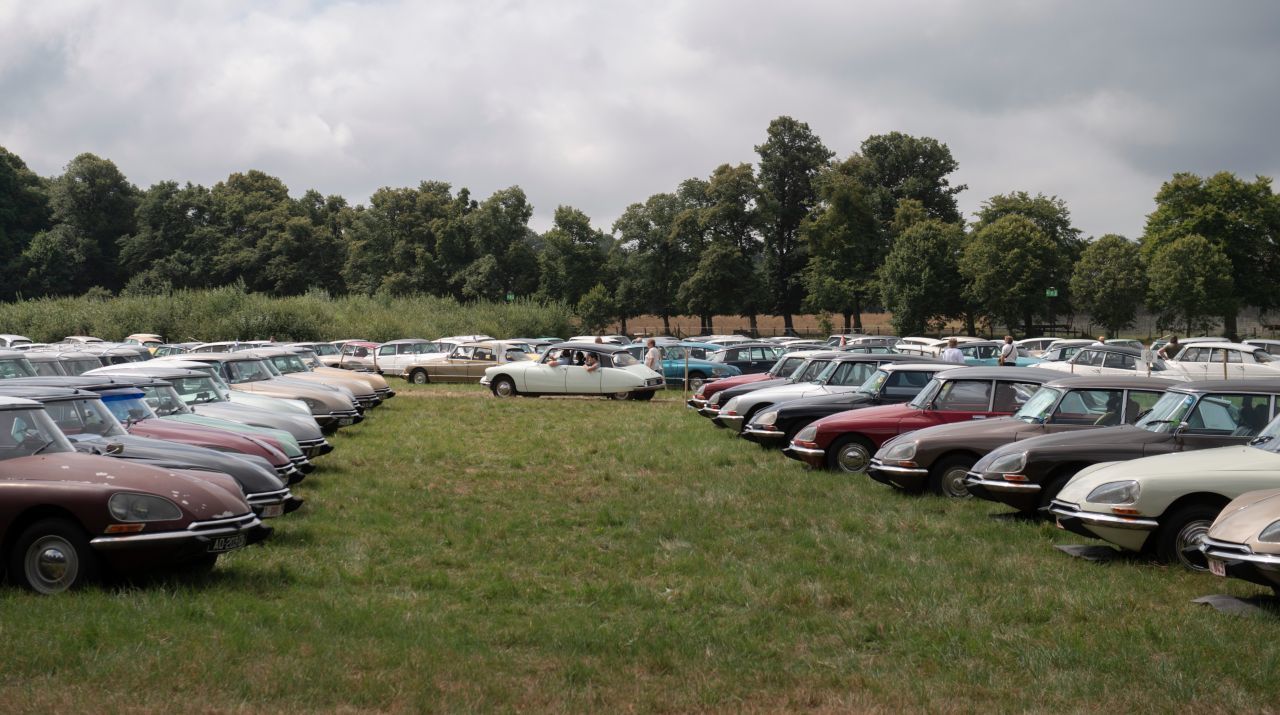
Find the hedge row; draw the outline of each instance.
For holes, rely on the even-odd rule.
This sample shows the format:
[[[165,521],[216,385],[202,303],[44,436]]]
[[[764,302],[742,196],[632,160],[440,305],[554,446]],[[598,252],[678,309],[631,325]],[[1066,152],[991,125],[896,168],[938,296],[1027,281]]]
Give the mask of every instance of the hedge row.
[[[53,342],[69,335],[92,335],[108,340],[120,340],[132,333],[155,332],[172,342],[270,339],[295,341],[358,338],[381,341],[404,337],[432,338],[450,335],[483,333],[501,337],[569,336],[574,326],[572,310],[565,304],[517,300],[512,303],[459,303],[453,299],[428,296],[352,296],[333,298],[320,291],[295,297],[275,298],[249,292],[235,286],[208,290],[176,290],[167,295],[147,296],[48,298],[0,304],[0,333],[16,333],[40,342]]]

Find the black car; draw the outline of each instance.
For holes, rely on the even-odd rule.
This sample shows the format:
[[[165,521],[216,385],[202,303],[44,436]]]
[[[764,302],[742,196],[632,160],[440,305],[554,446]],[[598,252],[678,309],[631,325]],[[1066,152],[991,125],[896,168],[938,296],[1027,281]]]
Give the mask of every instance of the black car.
[[[698,412],[707,417],[719,426],[725,426],[716,422],[722,406],[735,397],[755,390],[798,382],[810,381],[816,378],[829,363],[842,354],[831,350],[806,354],[803,362],[786,376],[752,382],[721,390],[713,394]]]
[[[719,362],[736,367],[744,374],[754,374],[768,371],[784,353],[783,348],[775,343],[756,342],[732,345],[708,355],[706,359],[713,362]]]
[[[938,371],[956,368],[953,363],[946,363],[910,356],[899,356],[899,358],[880,365],[876,373],[856,391],[798,399],[780,403],[758,413],[746,424],[739,436],[762,445],[782,447],[789,443],[798,431],[815,420],[844,411],[877,405],[907,402],[916,396]]]

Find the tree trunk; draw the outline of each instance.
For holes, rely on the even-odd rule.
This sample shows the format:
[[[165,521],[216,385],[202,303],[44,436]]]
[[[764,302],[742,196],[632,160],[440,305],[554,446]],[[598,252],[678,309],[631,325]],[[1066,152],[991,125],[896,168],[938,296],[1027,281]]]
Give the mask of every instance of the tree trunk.
[[[1223,316],[1223,334],[1233,342],[1238,342],[1239,337],[1237,333],[1238,328],[1237,313],[1233,311]]]
[[[1034,315],[1029,311],[1024,314],[1023,337],[1032,337],[1032,332],[1033,321]]]
[[[619,330],[621,335],[627,335],[627,318],[625,315],[620,317],[619,324]]]
[[[757,315],[753,313],[748,316],[751,335],[754,339],[759,337]]]
[[[662,315],[663,324],[663,328],[664,334],[669,335],[671,334],[670,321],[670,317],[665,311]]]
[[[784,335],[792,336],[796,335],[793,325],[793,320],[792,315],[788,312],[782,314],[784,325]]]
[[[861,304],[860,297],[855,291],[853,298],[853,315],[854,319],[853,324],[853,332],[862,333],[863,331],[863,326],[861,318]],[[846,322],[848,322],[848,316],[846,316]]]
[[[976,336],[976,329],[974,313],[970,312],[964,315],[966,331],[966,335],[972,336]]]
[[[713,321],[713,316],[709,314],[701,315],[701,325],[700,330],[702,335],[710,335],[714,334]]]

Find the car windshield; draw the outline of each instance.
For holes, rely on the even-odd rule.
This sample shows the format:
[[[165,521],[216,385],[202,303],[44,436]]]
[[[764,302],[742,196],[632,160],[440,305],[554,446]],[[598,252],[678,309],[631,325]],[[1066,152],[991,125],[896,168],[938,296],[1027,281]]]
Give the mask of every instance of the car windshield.
[[[26,377],[33,377],[37,376],[35,369],[27,359],[15,357],[0,360],[0,379]]]
[[[1050,388],[1042,388],[1029,398],[1013,416],[1016,419],[1030,423],[1043,423],[1047,421],[1054,406],[1062,395],[1063,391]]]
[[[298,356],[292,355],[279,355],[270,357],[267,361],[277,370],[283,374],[300,373],[308,371],[306,366]]]
[[[179,414],[192,414],[191,410],[179,394],[169,386],[148,385],[141,388],[145,394],[145,400],[158,416],[162,417]]]
[[[269,380],[274,376],[264,363],[254,360],[247,360],[243,361],[234,361],[227,363],[232,384]]]
[[[103,367],[102,363],[96,359],[92,358],[71,358],[62,360],[63,366],[69,375],[80,375],[87,371]]]
[[[61,376],[66,375],[58,361],[41,361],[31,363],[36,372],[40,376]]]
[[[102,395],[102,402],[120,422],[127,424],[157,417],[145,400],[142,391],[124,393]]]
[[[880,390],[888,379],[891,374],[887,371],[880,369],[869,376],[866,381],[855,391],[873,395],[878,394]]]
[[[309,368],[318,368],[323,366],[316,353],[310,350],[303,350],[296,353],[299,359]]]
[[[177,394],[186,404],[191,405],[224,402],[230,399],[228,391],[217,383],[212,377],[205,375],[174,378],[168,378]]]
[[[1255,447],[1271,452],[1280,453],[1280,414],[1270,422],[1266,426],[1250,444]]]
[[[324,344],[317,344],[311,348],[316,355],[340,355],[341,351],[335,346],[326,343]]]
[[[814,382],[818,381],[820,375],[831,366],[831,361],[827,360],[810,360],[803,368],[799,368],[790,378],[792,382]]]
[[[1180,392],[1166,392],[1147,414],[1146,413],[1135,425],[1152,432],[1169,432],[1174,430],[1188,414],[1196,399],[1194,395]]]
[[[619,351],[611,354],[612,362],[614,367],[626,367],[640,364],[640,361],[638,360],[628,352],[624,351]]]
[[[804,358],[795,357],[786,357],[778,361],[770,371],[770,374],[776,377],[792,377],[796,372],[805,362]]]
[[[37,454],[62,453],[75,451],[70,443],[42,408],[33,409],[20,409],[0,410],[0,460],[29,456]]]
[[[95,397],[82,399],[51,402],[46,405],[46,412],[65,435],[90,434],[106,437],[120,436],[126,434],[114,415],[107,409],[101,400]]]
[[[932,401],[941,387],[942,381],[938,379],[934,378],[907,404],[911,407],[918,409],[925,409]]]

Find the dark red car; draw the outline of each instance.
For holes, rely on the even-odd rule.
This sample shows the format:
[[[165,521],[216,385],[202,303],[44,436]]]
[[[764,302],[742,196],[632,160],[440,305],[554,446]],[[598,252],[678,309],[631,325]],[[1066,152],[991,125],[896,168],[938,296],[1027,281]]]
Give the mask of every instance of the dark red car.
[[[701,413],[707,406],[708,402],[717,392],[741,385],[760,382],[767,380],[776,380],[780,382],[790,375],[793,371],[805,362],[805,355],[798,353],[783,355],[767,372],[739,375],[704,383],[685,404]],[[718,407],[711,411],[711,416],[718,412]]]
[[[939,373],[910,403],[872,407],[835,414],[811,423],[799,432],[784,451],[786,455],[815,467],[857,473],[865,472],[873,453],[887,440],[900,434],[937,425],[1013,414],[1043,383],[1063,377],[1061,372],[1034,368],[992,367],[956,368]]]
[[[133,573],[175,566],[211,567],[220,554],[265,539],[271,532],[252,511],[233,478],[210,472],[191,473],[76,452],[38,402],[0,396],[0,567],[17,584],[43,594],[57,593],[86,584],[106,570]]]

